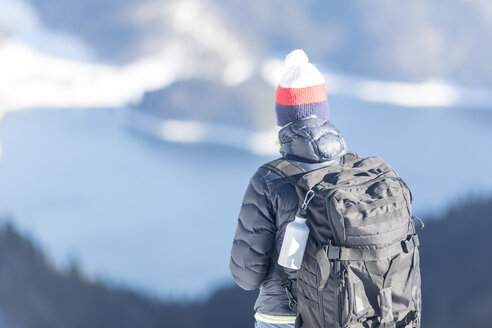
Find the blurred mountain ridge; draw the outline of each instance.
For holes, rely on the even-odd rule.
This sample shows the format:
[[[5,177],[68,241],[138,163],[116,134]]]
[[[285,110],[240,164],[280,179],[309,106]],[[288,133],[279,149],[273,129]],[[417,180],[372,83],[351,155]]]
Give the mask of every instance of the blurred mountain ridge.
[[[156,50],[179,39],[188,44],[189,53],[196,52],[193,61],[204,62],[198,58],[204,56],[212,60],[211,55],[205,56],[206,41],[199,49],[200,39],[206,34],[197,34],[196,28],[208,26],[219,40],[228,40],[227,44],[213,44],[215,56],[231,59],[242,54],[254,58],[282,57],[289,51],[296,48],[305,48],[314,62],[322,63],[341,72],[383,80],[395,80],[419,82],[437,77],[471,85],[492,85],[492,65],[488,59],[492,52],[492,37],[491,28],[492,6],[488,0],[465,1],[461,0],[396,2],[387,0],[330,2],[310,0],[301,2],[276,0],[272,1],[204,0],[169,1],[165,0],[115,1],[87,1],[37,0],[31,2],[47,25],[76,34],[93,46],[99,55],[113,61],[127,61]]]
[[[0,15],[0,29],[6,37],[0,54],[7,81],[13,79],[20,85],[0,91],[5,99],[0,104],[8,108],[64,107],[91,108],[134,106],[161,119],[178,119],[228,124],[254,130],[269,131],[273,124],[274,88],[283,69],[281,57],[294,48],[304,48],[313,62],[326,74],[328,95],[351,97],[365,101],[407,107],[435,107],[469,109],[490,109],[492,102],[490,91],[492,69],[488,59],[490,32],[488,20],[492,10],[486,1],[469,1],[453,0],[445,4],[437,0],[395,4],[388,1],[327,3],[319,1],[289,2],[251,2],[204,0],[167,1],[162,0],[118,1],[5,0],[0,8],[11,15]],[[87,61],[62,61],[67,54],[75,58],[93,58]],[[26,97],[18,90],[25,90],[32,96]]]
[[[19,233],[8,223],[4,223],[0,229],[0,313],[5,325],[12,328],[47,327],[160,327],[164,326],[179,327],[251,327],[253,319],[252,306],[257,292],[245,292],[236,287],[227,286],[217,291],[205,300],[192,302],[156,300],[121,287],[109,287],[103,283],[87,280],[76,264],[66,273],[51,266],[49,261],[29,239]],[[421,234],[421,248],[423,292],[423,326],[436,328],[489,327],[492,319],[490,311],[492,304],[492,264],[489,259],[492,246],[490,242],[492,199],[484,200],[472,200],[455,206],[439,219],[429,220]]]
[[[489,90],[492,83],[492,65],[488,59],[492,52],[490,27],[491,7],[487,1],[427,1],[397,2],[379,0],[368,3],[352,0],[338,3],[318,1],[288,2],[275,0],[271,2],[226,0],[185,0],[95,1],[28,0],[43,23],[50,29],[73,35],[84,42],[102,63],[132,66],[122,74],[102,81],[100,99],[106,99],[121,89],[119,98],[161,119],[179,119],[229,124],[255,130],[267,131],[272,128],[275,78],[283,69],[281,60],[288,51],[304,47],[311,60],[327,75],[327,90],[329,94],[355,97],[364,101],[394,104],[398,106],[480,108],[490,108],[492,102]],[[87,100],[81,104],[95,105]],[[121,83],[126,79],[134,82]],[[137,83],[141,79],[150,81]]]

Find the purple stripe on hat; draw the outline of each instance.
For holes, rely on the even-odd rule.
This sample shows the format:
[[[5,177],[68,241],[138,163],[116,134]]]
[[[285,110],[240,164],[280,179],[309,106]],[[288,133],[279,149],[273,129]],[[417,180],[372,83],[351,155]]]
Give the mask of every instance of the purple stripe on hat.
[[[320,118],[325,119],[329,119],[329,105],[327,101],[302,105],[297,105],[293,106],[283,105],[276,103],[275,108],[277,119],[277,125],[283,126],[293,121],[313,115],[313,114]]]

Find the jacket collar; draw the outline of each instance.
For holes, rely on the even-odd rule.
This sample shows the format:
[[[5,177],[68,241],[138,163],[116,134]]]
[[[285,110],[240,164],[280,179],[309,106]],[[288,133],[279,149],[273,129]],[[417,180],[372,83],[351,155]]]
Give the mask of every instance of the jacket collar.
[[[311,116],[304,119],[297,120],[284,127],[279,131],[280,151],[281,155],[287,158],[310,162],[320,162],[331,161],[341,157],[347,152],[347,146],[342,134],[336,129],[332,123],[324,119],[321,119],[314,116]]]

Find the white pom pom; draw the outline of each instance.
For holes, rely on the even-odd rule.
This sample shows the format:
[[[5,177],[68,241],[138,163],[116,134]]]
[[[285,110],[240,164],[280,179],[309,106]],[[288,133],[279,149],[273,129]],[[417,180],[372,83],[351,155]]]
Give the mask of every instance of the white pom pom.
[[[300,65],[308,63],[309,61],[308,57],[305,52],[301,49],[296,49],[288,54],[285,59],[285,63],[288,68],[292,67],[296,65]]]

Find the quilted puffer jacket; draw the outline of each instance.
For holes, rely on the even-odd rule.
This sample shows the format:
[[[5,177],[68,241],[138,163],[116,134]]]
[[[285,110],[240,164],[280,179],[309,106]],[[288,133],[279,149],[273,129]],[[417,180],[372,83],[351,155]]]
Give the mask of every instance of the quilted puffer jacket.
[[[238,285],[246,290],[261,289],[255,304],[255,311],[265,314],[276,315],[294,315],[288,305],[288,299],[285,292],[281,286],[280,281],[271,257],[272,247],[276,247],[279,254],[286,225],[293,220],[298,206],[298,199],[294,188],[275,173],[265,168],[260,167],[252,177],[245,193],[239,217],[231,254],[230,267],[233,278]],[[347,152],[346,143],[341,133],[328,121],[314,117],[309,117],[305,119],[295,121],[280,130],[279,139],[281,145],[280,152],[283,157],[291,160],[300,165],[308,171],[324,166],[338,163],[340,158]],[[296,270],[285,269],[286,274],[293,283],[292,288],[294,296],[296,295]]]

